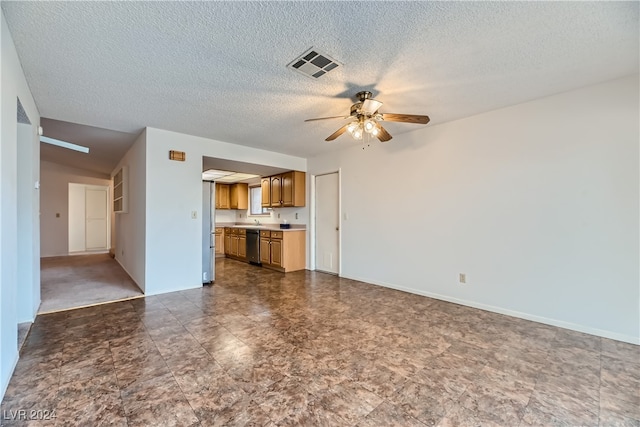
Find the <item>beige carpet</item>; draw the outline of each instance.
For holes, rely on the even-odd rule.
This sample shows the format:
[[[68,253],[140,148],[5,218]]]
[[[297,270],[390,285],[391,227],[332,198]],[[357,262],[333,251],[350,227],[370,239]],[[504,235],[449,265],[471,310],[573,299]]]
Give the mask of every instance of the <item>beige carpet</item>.
[[[41,305],[39,309],[39,314],[130,298],[144,295],[135,283],[114,259],[107,254],[96,254],[45,258],[41,258]]]

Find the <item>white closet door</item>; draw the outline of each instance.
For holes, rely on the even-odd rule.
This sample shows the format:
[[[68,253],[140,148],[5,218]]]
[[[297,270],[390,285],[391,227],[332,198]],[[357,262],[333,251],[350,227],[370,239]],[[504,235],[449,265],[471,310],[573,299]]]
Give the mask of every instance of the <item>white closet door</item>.
[[[68,249],[69,253],[81,252],[85,252],[85,185],[80,184],[70,183],[68,194]]]
[[[85,238],[86,250],[90,251],[102,249],[108,249],[108,192],[108,188],[91,188],[87,187],[85,193],[85,226],[86,233]]]

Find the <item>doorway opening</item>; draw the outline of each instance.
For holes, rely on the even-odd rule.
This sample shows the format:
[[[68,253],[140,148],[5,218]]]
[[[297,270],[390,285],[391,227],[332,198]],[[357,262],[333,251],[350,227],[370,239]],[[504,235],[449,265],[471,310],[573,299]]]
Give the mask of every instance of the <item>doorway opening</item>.
[[[39,276],[39,259],[37,255],[39,246],[38,222],[39,200],[37,186],[38,177],[37,162],[38,151],[35,142],[35,129],[19,98],[17,98],[16,149],[16,170],[17,190],[16,195],[17,251],[17,280],[18,284],[16,297],[18,350],[22,345],[26,338],[40,299]]]
[[[40,314],[141,297],[143,293],[125,271],[109,254],[111,233],[110,186],[76,183],[68,182],[67,221],[67,253],[61,256],[47,257],[41,259],[41,286],[42,302],[39,310]],[[46,196],[47,189],[45,185],[43,191]]]

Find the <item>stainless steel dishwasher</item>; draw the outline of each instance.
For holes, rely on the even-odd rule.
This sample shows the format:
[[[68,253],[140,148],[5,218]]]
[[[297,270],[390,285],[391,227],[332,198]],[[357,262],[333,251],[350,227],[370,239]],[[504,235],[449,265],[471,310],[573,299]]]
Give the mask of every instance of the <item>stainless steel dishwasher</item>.
[[[259,230],[255,229],[247,229],[246,234],[247,256],[249,263],[256,265],[261,265],[260,258],[260,234]]]

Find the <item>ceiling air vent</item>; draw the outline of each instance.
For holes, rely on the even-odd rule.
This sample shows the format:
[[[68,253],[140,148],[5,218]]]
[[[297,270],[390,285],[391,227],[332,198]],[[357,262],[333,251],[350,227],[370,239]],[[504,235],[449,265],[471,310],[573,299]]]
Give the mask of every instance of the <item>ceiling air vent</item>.
[[[311,48],[300,56],[287,65],[288,67],[301,73],[309,77],[318,78],[342,65],[328,55],[320,52],[317,49]]]

